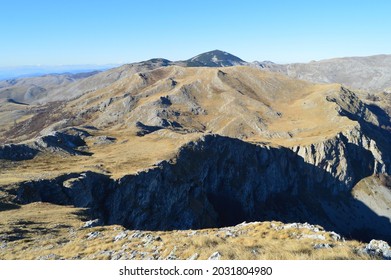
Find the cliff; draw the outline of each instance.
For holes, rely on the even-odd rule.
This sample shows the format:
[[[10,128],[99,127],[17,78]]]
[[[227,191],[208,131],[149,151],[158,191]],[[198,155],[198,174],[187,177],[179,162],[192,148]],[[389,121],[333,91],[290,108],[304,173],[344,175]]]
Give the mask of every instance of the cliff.
[[[379,237],[390,241],[391,224],[388,217],[380,217],[368,207],[351,195],[352,188],[362,179],[373,174],[376,168],[382,168],[382,158],[363,146],[355,143],[367,143],[351,135],[347,136],[341,133],[334,138],[318,144],[290,149],[281,147],[277,148],[247,143],[240,140],[216,135],[206,135],[183,146],[175,157],[168,161],[162,161],[152,168],[114,180],[105,175],[91,172],[80,174],[68,174],[54,179],[26,182],[20,184],[17,195],[18,202],[23,203],[41,201],[89,208],[92,215],[99,218],[106,224],[120,224],[132,229],[164,230],[215,227],[233,225],[243,221],[267,220],[274,219],[285,221],[308,221],[356,238],[366,238],[365,234],[369,229],[372,238]]]

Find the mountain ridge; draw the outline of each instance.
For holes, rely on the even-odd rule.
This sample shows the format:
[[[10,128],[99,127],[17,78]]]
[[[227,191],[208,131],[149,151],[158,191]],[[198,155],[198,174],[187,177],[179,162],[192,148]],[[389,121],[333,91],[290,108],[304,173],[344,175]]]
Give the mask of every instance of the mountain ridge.
[[[270,61],[254,62],[246,62],[236,56],[220,50],[216,50],[200,54],[187,60],[179,61],[172,61],[162,58],[156,58],[145,61],[127,64],[98,73],[94,75],[79,73],[80,78],[86,75],[86,79],[69,79],[67,74],[50,74],[34,78],[23,78],[0,81],[0,98],[10,98],[23,103],[44,103],[50,101],[54,101],[70,99],[84,93],[107,85],[127,75],[131,75],[135,73],[162,67],[176,65],[184,67],[227,67],[240,65],[258,68],[262,70],[280,73],[296,79],[300,79],[316,83],[339,83],[354,90],[363,97],[373,98],[370,94],[377,94],[374,98],[387,99],[386,93],[391,92],[391,83],[388,78],[391,74],[391,55],[377,55],[366,57],[355,57],[337,58],[304,63],[278,64]],[[54,78],[68,80],[60,90]],[[34,91],[33,99],[29,92]]]

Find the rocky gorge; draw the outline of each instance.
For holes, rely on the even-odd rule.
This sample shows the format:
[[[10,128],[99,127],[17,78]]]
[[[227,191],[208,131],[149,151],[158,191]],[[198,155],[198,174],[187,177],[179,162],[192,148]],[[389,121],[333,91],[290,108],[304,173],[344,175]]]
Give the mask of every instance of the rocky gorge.
[[[307,221],[344,234],[353,238],[366,240],[368,231],[375,237],[390,240],[391,226],[388,217],[380,217],[362,202],[354,198],[351,194],[353,187],[362,179],[373,174],[376,168],[383,169],[383,157],[375,157],[371,151],[357,145],[359,139],[341,134],[332,139],[314,146],[289,149],[250,144],[240,140],[216,135],[207,135],[182,147],[175,158],[158,163],[155,167],[115,180],[106,175],[93,172],[66,174],[54,179],[20,183],[16,196],[18,203],[28,203],[40,201],[86,208],[90,209],[92,217],[100,219],[104,224],[120,224],[130,229],[153,230],[194,229],[234,225],[243,221],[276,220],[289,222],[296,221]],[[360,143],[371,142],[365,139],[360,139]],[[335,154],[343,156],[341,161]],[[380,151],[374,150],[376,156]]]

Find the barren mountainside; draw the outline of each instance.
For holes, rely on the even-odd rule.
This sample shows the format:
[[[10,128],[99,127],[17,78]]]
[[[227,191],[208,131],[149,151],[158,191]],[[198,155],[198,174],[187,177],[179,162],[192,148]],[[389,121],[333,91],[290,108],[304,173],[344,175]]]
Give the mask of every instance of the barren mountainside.
[[[278,221],[286,223],[310,223],[341,234],[344,238],[368,242],[373,238],[391,242],[390,135],[391,127],[386,95],[377,94],[379,99],[369,100],[345,85],[318,80],[319,84],[297,79],[288,73],[261,70],[225,52],[215,51],[189,59],[187,64],[160,59],[126,65],[69,82],[45,81],[50,77],[34,78],[36,86],[42,88],[29,100],[23,92],[30,81],[3,82],[0,86],[0,211],[18,216],[28,207],[30,212],[50,204],[83,209],[86,219],[96,220],[102,229],[118,224],[128,231],[162,231],[166,233],[184,230],[232,227],[243,222]],[[11,232],[0,232],[10,252],[28,242],[22,233],[15,241],[3,237]],[[5,216],[3,223],[10,224],[11,216]],[[254,258],[264,258],[262,254],[254,253]],[[380,88],[387,84],[373,81]],[[324,248],[332,249],[335,244],[331,243]],[[386,67],[375,61],[375,67]],[[184,252],[182,258],[187,258],[189,253]],[[360,253],[354,249],[352,255]]]
[[[391,82],[389,78],[391,71],[391,55],[375,55],[377,56],[359,57],[354,57],[338,58],[316,61],[312,61],[308,63],[277,64],[271,63],[265,63],[259,62],[254,64],[266,69],[277,72],[283,73],[291,77],[318,83],[340,83],[353,89],[374,92],[379,92],[391,88]]]

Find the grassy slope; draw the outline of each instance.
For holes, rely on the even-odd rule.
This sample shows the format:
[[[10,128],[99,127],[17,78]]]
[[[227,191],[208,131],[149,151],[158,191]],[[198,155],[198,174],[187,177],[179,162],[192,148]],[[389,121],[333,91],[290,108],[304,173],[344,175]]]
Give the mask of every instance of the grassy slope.
[[[206,259],[213,253],[217,251],[222,255],[222,259],[368,259],[368,256],[360,255],[355,251],[363,245],[355,241],[335,241],[328,232],[314,232],[310,229],[282,228],[284,224],[277,222],[252,223],[229,228],[215,229],[158,232],[136,231],[127,231],[119,225],[90,228],[82,228],[84,216],[83,209],[79,209],[42,203],[33,203],[16,210],[9,210],[0,214],[0,259],[109,259],[118,257],[140,259],[166,259],[170,254],[179,259],[186,259],[197,253],[199,259]],[[330,244],[334,248],[322,249],[313,249],[314,245],[320,243]],[[325,240],[315,240],[304,236],[308,235],[321,234],[325,236]],[[127,233],[125,238],[115,241],[115,237],[123,232]],[[88,238],[92,232],[99,232],[96,238]]]

